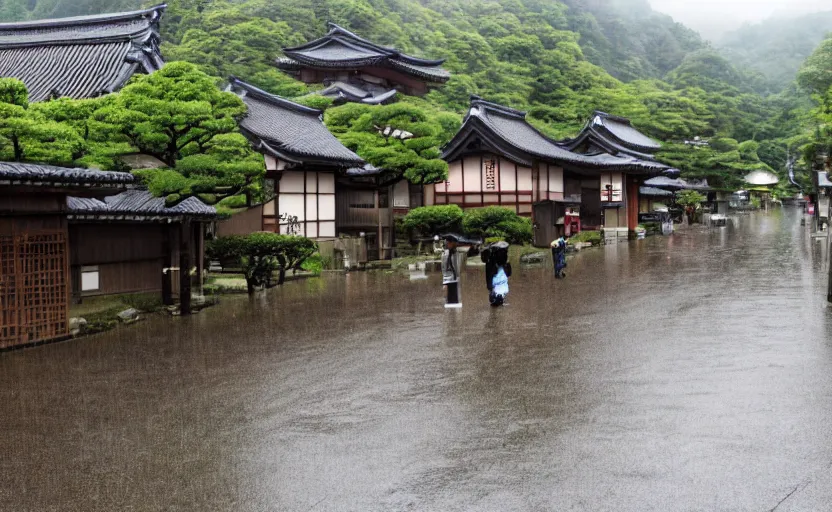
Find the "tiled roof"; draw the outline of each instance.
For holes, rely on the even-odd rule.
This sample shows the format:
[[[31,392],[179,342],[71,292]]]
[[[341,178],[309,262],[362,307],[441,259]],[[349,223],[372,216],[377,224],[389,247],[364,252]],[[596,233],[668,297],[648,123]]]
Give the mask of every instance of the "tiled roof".
[[[614,156],[606,153],[586,154],[575,153],[557,143],[540,132],[526,121],[526,113],[484,100],[476,96],[472,96],[471,106],[459,132],[443,149],[443,159],[452,160],[464,153],[471,137],[478,138],[514,161],[526,165],[531,165],[534,158],[562,165],[569,164],[580,168],[628,171],[657,174],[670,171],[675,172],[666,165],[652,161],[646,161],[627,156]]]
[[[358,85],[340,81],[336,81],[324,89],[315,93],[321,95],[331,98],[337,102],[358,102],[368,104],[381,104],[393,99],[397,92],[395,89],[388,90],[381,92],[365,89]]]
[[[407,55],[393,48],[384,47],[371,42],[333,23],[328,23],[329,31],[325,36],[302,45],[283,49],[286,57],[277,59],[277,65],[282,69],[297,69],[304,66],[345,69],[369,66],[387,66],[429,81],[442,83],[449,79],[451,73],[440,67],[444,59],[437,60],[423,59]]]
[[[699,180],[691,179],[687,180],[680,178],[672,178],[665,176],[658,176],[645,181],[643,185],[650,187],[664,188],[670,190],[707,190],[710,188],[707,180]]]
[[[99,216],[103,215],[112,216],[166,217],[212,217],[216,216],[216,210],[194,197],[190,197],[171,207],[165,206],[165,198],[155,197],[147,190],[129,190],[116,195],[107,197],[103,200],[71,197],[67,198],[69,213],[75,217],[87,215]]]
[[[643,186],[639,188],[639,194],[643,196],[648,196],[669,197],[673,195],[671,191],[653,187]]]
[[[359,167],[353,167],[346,170],[345,173],[346,176],[372,176],[377,175],[382,173],[382,170],[368,163],[363,166]]]
[[[628,119],[611,115],[603,112],[595,111],[593,118],[593,124],[604,128],[610,133],[627,146],[630,146],[648,151],[659,149],[661,146],[658,142],[645,135],[633,127]]]
[[[151,73],[164,65],[159,48],[159,21],[166,6],[160,5],[144,10],[122,13],[0,24],[0,76],[21,79],[28,87],[31,101],[41,101],[57,96],[76,98],[88,98],[118,90],[134,73]]]
[[[618,156],[622,153],[642,160],[655,160],[654,152],[661,147],[660,143],[645,135],[632,126],[628,119],[596,111],[588,123],[577,137],[563,142],[564,146],[572,150],[589,145]]]
[[[134,183],[136,179],[131,173],[103,171],[75,168],[65,168],[47,165],[7,162],[0,162],[0,185],[7,181],[11,184],[20,184],[50,186],[63,185],[127,186]]]
[[[253,139],[256,146],[261,150],[286,161],[298,163],[321,163],[344,167],[363,165],[364,160],[347,148],[328,130],[322,121],[322,112],[268,93],[232,77],[230,81],[232,90],[241,97],[248,107],[248,113],[240,124],[243,131]]]

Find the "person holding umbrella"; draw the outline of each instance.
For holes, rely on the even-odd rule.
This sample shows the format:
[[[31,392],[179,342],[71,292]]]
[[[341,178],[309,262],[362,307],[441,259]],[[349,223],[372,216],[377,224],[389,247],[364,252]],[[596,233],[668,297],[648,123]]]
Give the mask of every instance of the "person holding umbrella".
[[[511,266],[508,260],[508,252],[509,244],[503,241],[492,243],[482,250],[481,257],[482,261],[486,264],[486,282],[489,293],[489,301],[492,306],[497,307],[505,304],[505,300],[509,292],[508,279],[511,275]]]
[[[550,244],[552,249],[553,263],[554,261],[555,278],[565,278],[566,276],[564,270],[567,266],[565,258],[567,242],[562,236]]]
[[[460,296],[460,270],[462,262],[462,254],[458,252],[459,237],[457,235],[449,234],[443,236],[446,242],[446,247],[443,253],[441,261],[441,267],[443,279],[443,285],[446,289],[446,308],[462,308]]]

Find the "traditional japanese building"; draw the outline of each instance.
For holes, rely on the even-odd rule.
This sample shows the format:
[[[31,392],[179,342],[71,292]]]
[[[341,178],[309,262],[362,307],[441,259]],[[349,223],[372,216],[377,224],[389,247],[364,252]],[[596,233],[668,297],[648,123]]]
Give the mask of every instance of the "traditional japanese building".
[[[336,177],[351,168],[361,168],[366,164],[359,156],[344,146],[328,130],[322,120],[322,111],[304,106],[264,91],[232,77],[230,81],[230,90],[238,94],[248,106],[248,113],[240,124],[241,131],[251,140],[254,147],[265,156],[266,168],[266,186],[273,191],[274,198],[262,205],[261,224],[258,230],[298,234],[313,238],[332,238],[336,236]]]
[[[450,77],[450,73],[441,67],[444,59],[432,60],[409,56],[395,49],[377,45],[333,23],[329,23],[327,35],[302,45],[283,49],[285,56],[276,60],[277,67],[294,77],[308,84],[323,84],[328,87],[320,93],[337,98],[341,101],[357,101],[376,104],[391,100],[397,91],[410,95],[422,96],[433,87],[445,83]]]
[[[164,198],[153,196],[148,190],[131,189],[121,193],[103,198],[69,197],[67,203],[70,254],[69,264],[73,302],[78,303],[89,297],[119,294],[146,293],[160,293],[163,304],[171,305],[178,298],[184,310],[189,310],[192,285],[200,283],[204,264],[204,235],[208,224],[216,219],[216,210],[194,197],[189,197],[173,206],[167,206]]]
[[[602,223],[607,235],[617,232],[616,236],[622,238],[637,227],[640,201],[639,188],[645,179],[659,174],[670,175],[678,175],[678,171],[656,161],[655,152],[662,147],[660,143],[645,135],[633,127],[629,119],[596,111],[577,137],[562,142],[563,146],[571,151],[593,157],[609,156],[632,162],[634,168],[621,171],[611,171],[602,173],[600,178],[601,207],[603,216]]]
[[[152,73],[164,65],[160,51],[159,21],[165,9],[164,4],[155,7],[131,12],[0,24],[0,77],[11,77],[21,79],[28,88],[30,101],[41,101],[56,97],[89,98],[119,90],[135,73]]]
[[[534,216],[536,233],[540,229],[541,246],[551,231],[549,223],[563,225],[566,211],[579,212],[583,228],[595,229],[602,226],[602,206],[624,211],[622,218],[607,219],[607,223],[617,227],[621,223],[626,228],[627,199],[623,175],[631,173],[637,175],[656,175],[668,170],[667,166],[650,160],[644,160],[627,155],[616,156],[605,152],[583,154],[574,152],[550,139],[527,122],[525,113],[472,96],[470,108],[459,131],[443,149],[443,157],[449,164],[449,180],[425,187],[425,204],[459,204],[463,209],[495,205],[513,208],[519,215]],[[637,215],[637,199],[633,199],[632,208]],[[546,221],[537,222],[545,215]]]

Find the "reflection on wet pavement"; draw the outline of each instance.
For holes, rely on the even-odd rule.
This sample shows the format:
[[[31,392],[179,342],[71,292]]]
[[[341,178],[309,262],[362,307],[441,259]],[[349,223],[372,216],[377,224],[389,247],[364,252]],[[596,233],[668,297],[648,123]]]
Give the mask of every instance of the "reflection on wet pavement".
[[[556,282],[550,266],[515,267],[507,308],[489,308],[482,268],[470,268],[465,275],[463,310],[444,310],[438,274],[412,281],[407,274],[354,273],[292,283],[256,298],[228,297],[217,307],[190,318],[161,319],[99,336],[0,355],[0,510],[287,510],[339,511],[750,510],[786,510],[829,510],[832,499],[832,320],[825,304],[825,249],[800,225],[797,211],[742,216],[736,225],[590,250],[569,260],[568,279]]]

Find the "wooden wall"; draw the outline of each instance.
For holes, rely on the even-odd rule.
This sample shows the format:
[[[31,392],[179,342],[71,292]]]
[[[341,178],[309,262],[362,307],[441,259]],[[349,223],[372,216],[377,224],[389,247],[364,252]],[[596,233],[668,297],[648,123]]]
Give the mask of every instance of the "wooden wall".
[[[168,228],[168,224],[154,223],[139,224],[117,223],[85,223],[70,225],[70,263],[73,274],[73,295],[91,296],[127,293],[160,291],[162,287],[162,272],[164,256],[163,229]],[[99,271],[99,290],[80,293],[80,272],[82,266],[97,266]],[[178,261],[174,261],[172,266],[178,266]],[[171,245],[176,248],[176,239]]]
[[[240,235],[244,235],[263,230],[263,205],[257,205],[246,210],[236,213],[229,218],[217,222],[217,236]]]

